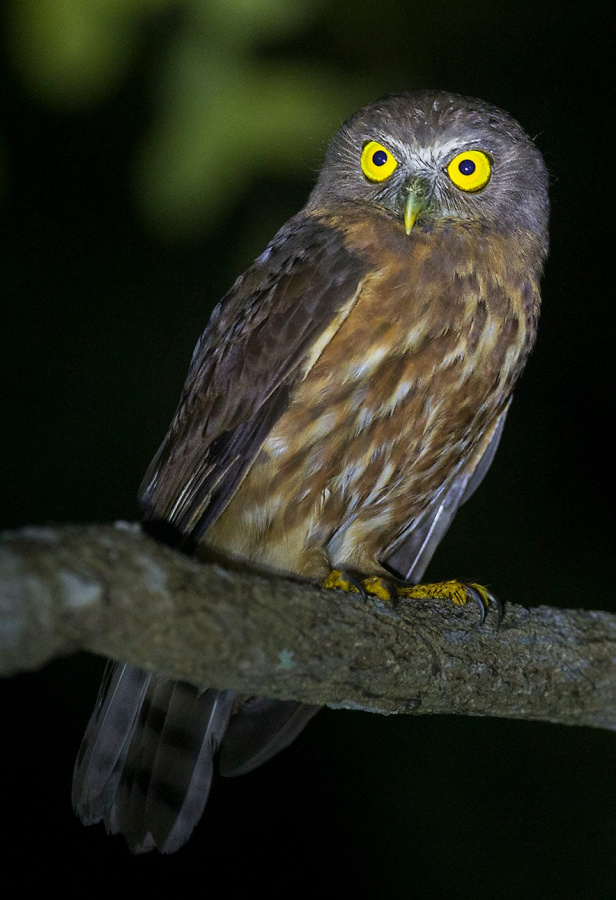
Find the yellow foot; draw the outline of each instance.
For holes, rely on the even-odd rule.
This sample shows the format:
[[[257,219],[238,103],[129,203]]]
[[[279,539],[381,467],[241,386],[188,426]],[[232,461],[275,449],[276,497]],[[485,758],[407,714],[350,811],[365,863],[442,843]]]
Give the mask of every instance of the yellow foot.
[[[462,582],[455,580],[427,584],[405,585],[390,579],[377,576],[363,577],[334,569],[322,583],[322,587],[360,594],[364,599],[371,596],[395,605],[400,598],[411,599],[425,599],[448,600],[461,607],[473,601],[478,606],[480,614],[480,623],[484,622],[487,611],[492,603],[496,608],[499,625],[503,617],[503,604],[483,586],[474,582]]]
[[[395,602],[398,592],[394,582],[377,576],[364,577],[356,576],[334,568],[322,583],[322,587],[329,589],[335,589],[359,594],[363,597],[373,596],[384,601]]]
[[[455,580],[451,580],[437,583],[398,587],[397,592],[399,597],[414,599],[438,599],[449,600],[460,607],[471,602],[475,602],[480,611],[480,623],[484,622],[487,611],[492,603],[496,607],[499,624],[503,617],[503,604],[483,586],[474,582],[465,583]]]

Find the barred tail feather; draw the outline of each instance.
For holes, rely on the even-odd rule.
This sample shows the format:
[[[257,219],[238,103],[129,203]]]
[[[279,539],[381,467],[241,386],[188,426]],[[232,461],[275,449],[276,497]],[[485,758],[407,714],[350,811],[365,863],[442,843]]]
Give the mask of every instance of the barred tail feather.
[[[185,843],[203,813],[213,774],[213,758],[227,726],[235,695],[232,691],[203,690],[183,682],[172,681],[159,675],[151,675],[136,667],[112,663],[107,668],[96,706],[88,725],[76,763],[73,781],[73,804],[75,811],[86,825],[104,820],[109,833],[123,833],[133,852],[144,852],[156,848],[165,853],[173,852]]]
[[[204,811],[213,776],[213,757],[221,746],[220,772],[224,775],[239,775],[250,771],[290,744],[319,708],[293,702],[257,697],[239,699],[235,692],[200,688],[125,664],[109,663],[78,755],[73,778],[73,809],[86,825],[104,820],[108,832],[123,834],[133,852],[141,853],[156,849],[164,853],[174,852],[187,841]]]
[[[226,728],[235,695],[233,691],[201,690],[187,683],[164,681],[156,686],[147,709],[145,702],[141,719],[143,727],[133,741],[116,796],[105,821],[110,832],[124,834],[132,850],[138,853],[156,848],[163,853],[173,853],[186,842],[203,813],[213,777],[213,758]]]
[[[152,676],[140,668],[108,661],[94,710],[88,723],[75,764],[72,789],[72,802],[74,810],[84,824],[90,825],[102,820],[113,801],[118,785],[142,703]]]

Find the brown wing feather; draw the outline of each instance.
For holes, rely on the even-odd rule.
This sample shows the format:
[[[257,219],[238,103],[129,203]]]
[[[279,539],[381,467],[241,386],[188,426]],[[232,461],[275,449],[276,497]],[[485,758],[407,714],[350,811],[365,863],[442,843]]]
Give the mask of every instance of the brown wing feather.
[[[166,539],[178,534],[184,547],[194,546],[228,503],[270,430],[287,407],[294,388],[304,374],[305,362],[319,337],[355,293],[366,270],[366,263],[347,249],[341,233],[320,222],[318,218],[301,213],[285,225],[265,251],[231,289],[218,306],[196,348],[179,406],[167,435],[146,474],[139,493],[146,524],[155,532],[157,523],[165,523]]]

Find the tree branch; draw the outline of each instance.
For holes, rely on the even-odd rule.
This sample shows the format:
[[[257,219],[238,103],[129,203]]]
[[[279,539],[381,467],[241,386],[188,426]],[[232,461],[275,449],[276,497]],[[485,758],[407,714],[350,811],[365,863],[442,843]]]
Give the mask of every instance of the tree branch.
[[[151,540],[135,525],[119,522],[114,525],[29,528],[3,534],[0,546],[0,675],[36,668],[54,657],[85,649],[200,684],[320,704],[339,705],[378,712],[445,713],[500,716],[616,729],[616,616],[607,613],[507,605],[504,622],[497,629],[493,612],[480,627],[475,609],[428,601],[401,602],[395,611],[382,604],[280,578],[269,578],[200,563]]]

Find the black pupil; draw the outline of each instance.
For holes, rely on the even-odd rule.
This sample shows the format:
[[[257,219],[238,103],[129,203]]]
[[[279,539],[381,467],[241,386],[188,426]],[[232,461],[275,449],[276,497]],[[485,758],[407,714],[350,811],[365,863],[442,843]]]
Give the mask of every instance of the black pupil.
[[[383,150],[377,150],[373,155],[372,160],[375,166],[381,166],[385,164],[387,160],[387,153]]]
[[[463,175],[468,176],[474,173],[476,166],[474,162],[469,159],[464,159],[459,164],[459,170]]]

